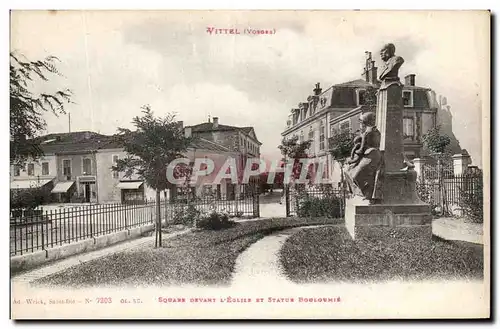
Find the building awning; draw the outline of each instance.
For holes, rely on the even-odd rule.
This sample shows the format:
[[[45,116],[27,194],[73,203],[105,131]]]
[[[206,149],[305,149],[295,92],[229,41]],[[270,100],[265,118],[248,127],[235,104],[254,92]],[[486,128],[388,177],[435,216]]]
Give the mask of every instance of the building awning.
[[[15,180],[11,182],[10,187],[12,189],[22,189],[39,188],[52,181],[52,179],[34,179],[32,180]]]
[[[143,183],[142,181],[133,181],[129,182],[123,181],[118,183],[117,188],[124,189],[136,189],[140,188]]]
[[[65,182],[61,182],[57,183],[53,190],[52,189],[51,193],[65,193],[72,187],[75,182],[73,181],[67,181]]]

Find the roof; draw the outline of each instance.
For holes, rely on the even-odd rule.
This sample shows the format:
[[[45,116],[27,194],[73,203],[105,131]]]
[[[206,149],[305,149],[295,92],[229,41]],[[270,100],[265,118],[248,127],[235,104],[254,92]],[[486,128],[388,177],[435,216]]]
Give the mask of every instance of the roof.
[[[253,127],[241,127],[243,128],[239,128],[243,131],[245,132],[243,133],[249,134],[253,129]]]
[[[61,133],[45,135],[37,138],[40,141],[42,150],[46,153],[88,153],[105,148],[114,148],[121,147],[114,141],[112,136],[104,135],[89,131],[80,131],[82,132]]]
[[[337,87],[350,87],[362,88],[373,87],[378,89],[379,85],[372,84],[363,79],[358,79],[350,81],[334,85],[332,86]],[[423,89],[427,90],[431,88],[422,87],[418,86],[404,85],[403,88],[406,89]]]
[[[235,130],[239,130],[242,128],[233,126],[218,124],[215,128],[213,122],[205,122],[207,123],[203,123],[196,125],[190,126],[192,130],[192,132],[196,132],[215,131],[220,131]]]
[[[42,141],[41,147],[44,153],[64,154],[79,153],[89,153],[94,152],[100,149],[106,149],[121,148],[123,147],[113,136],[103,135],[91,132],[78,132],[74,133],[50,134],[38,138]],[[190,145],[191,148],[201,149],[218,152],[230,152],[229,149],[222,145],[203,138],[196,138]],[[249,131],[254,128],[250,127],[244,127]]]
[[[340,87],[378,87],[375,85],[370,83],[365,80],[361,79],[357,79],[355,80],[354,80],[338,84],[337,84],[333,86]]]

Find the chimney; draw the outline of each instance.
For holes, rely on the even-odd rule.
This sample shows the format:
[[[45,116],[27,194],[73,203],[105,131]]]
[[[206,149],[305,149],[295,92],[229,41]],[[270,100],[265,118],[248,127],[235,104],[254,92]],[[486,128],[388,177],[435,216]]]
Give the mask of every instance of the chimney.
[[[186,138],[187,138],[191,137],[192,133],[192,128],[190,127],[185,127],[184,130],[184,134]]]
[[[218,122],[219,124],[218,119],[220,118],[216,117],[213,117],[213,128],[217,128],[218,126]]]
[[[313,89],[314,95],[316,95],[316,96],[321,94],[322,88],[320,88],[320,83],[318,82],[317,84],[316,82],[315,89]]]
[[[376,61],[372,60],[372,56],[371,52],[365,51],[366,57],[365,67],[364,70],[363,75],[365,79],[366,82],[373,84],[377,84],[378,80],[377,79],[377,67],[375,66],[375,62]]]
[[[410,74],[406,76],[405,77],[405,85],[410,86],[415,86],[415,74]]]

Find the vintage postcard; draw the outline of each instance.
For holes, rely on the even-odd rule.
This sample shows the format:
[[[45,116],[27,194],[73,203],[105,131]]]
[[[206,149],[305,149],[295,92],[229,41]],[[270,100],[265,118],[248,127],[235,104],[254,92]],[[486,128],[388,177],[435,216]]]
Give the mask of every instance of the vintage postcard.
[[[250,11],[166,10],[12,10],[11,15],[10,74],[10,302],[12,319],[485,319],[490,317],[490,11],[416,11],[254,10]]]

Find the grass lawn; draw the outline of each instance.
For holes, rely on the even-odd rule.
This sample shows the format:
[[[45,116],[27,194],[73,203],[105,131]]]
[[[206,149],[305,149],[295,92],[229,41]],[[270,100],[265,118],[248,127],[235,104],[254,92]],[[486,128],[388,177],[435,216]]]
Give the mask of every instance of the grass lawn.
[[[155,249],[152,244],[135,250],[129,250],[91,261],[41,279],[33,283],[39,285],[53,285],[80,288],[98,286],[132,285],[137,286],[179,285],[183,284],[198,285],[228,285],[230,281],[237,256],[251,244],[266,235],[285,228],[313,224],[331,223],[331,220],[291,219],[270,219],[266,220],[241,222],[228,229],[217,231],[198,231],[192,232],[162,241],[163,247]]]
[[[361,240],[353,241],[345,228],[341,225],[304,230],[290,237],[285,243],[281,251],[280,257],[287,276],[293,281],[298,283],[329,282],[367,282],[393,280],[469,279],[483,279],[483,246],[465,242],[443,240],[434,236],[433,241],[418,239],[405,242],[399,239],[384,238],[384,240]]]

